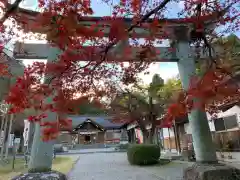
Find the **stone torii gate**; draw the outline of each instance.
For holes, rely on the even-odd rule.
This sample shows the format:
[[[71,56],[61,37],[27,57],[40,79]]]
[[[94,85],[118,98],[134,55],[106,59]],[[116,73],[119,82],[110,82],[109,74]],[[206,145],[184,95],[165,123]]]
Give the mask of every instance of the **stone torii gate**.
[[[182,86],[186,91],[189,87],[190,79],[195,73],[196,68],[195,65],[195,58],[193,49],[189,45],[190,39],[191,41],[189,34],[194,24],[187,23],[182,19],[169,19],[167,20],[162,20],[163,26],[159,28],[158,36],[163,38],[163,33],[166,37],[166,31],[170,32],[166,38],[172,39],[176,41],[176,53],[169,53],[168,48],[162,48],[156,47],[157,51],[161,52],[154,61],[157,62],[177,62]],[[198,109],[194,109],[188,114],[190,126],[192,127],[192,136],[197,162],[217,162],[215,148],[213,144],[206,113]],[[55,60],[58,56],[60,52],[59,50],[47,44],[28,44],[16,43],[14,50],[14,57],[18,59],[47,59],[49,62]],[[40,127],[37,127],[35,135],[32,150],[32,156],[29,167],[35,169],[45,167],[51,168],[52,154],[48,154],[52,151],[53,142],[44,142],[40,140]],[[85,26],[89,26],[97,22],[102,25],[104,25],[104,32],[107,38],[109,30],[108,22],[107,21],[97,17],[87,17],[79,19],[79,23]],[[38,12],[31,11],[19,8],[18,15],[29,19],[29,22],[34,21]],[[145,37],[149,34],[148,30],[140,27],[135,28],[135,32],[139,38]],[[127,18],[123,19],[128,27],[132,25],[132,20]],[[117,47],[119,51],[119,46],[125,45],[129,45],[128,42],[120,42]],[[52,113],[48,116],[47,120],[56,117],[56,114]],[[121,60],[121,53],[119,52],[117,56]],[[133,55],[136,53],[136,49],[132,49]],[[204,58],[206,57],[203,53],[200,57]],[[163,24],[167,21],[167,25]],[[50,97],[48,101],[52,101]],[[112,49],[116,51],[116,48]],[[108,53],[113,53],[113,51]]]

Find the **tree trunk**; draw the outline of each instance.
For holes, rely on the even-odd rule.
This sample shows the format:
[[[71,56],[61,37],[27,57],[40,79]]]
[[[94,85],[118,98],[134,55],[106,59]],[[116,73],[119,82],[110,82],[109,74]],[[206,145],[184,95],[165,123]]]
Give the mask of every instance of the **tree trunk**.
[[[143,143],[146,144],[154,144],[154,137],[156,133],[155,134],[156,127],[155,129],[155,125],[152,125],[151,129],[150,130],[150,131],[146,129],[145,125],[141,125],[140,128],[142,132],[143,136]]]
[[[161,149],[165,150],[164,140],[163,135],[163,130],[161,127],[159,135],[160,142],[160,145]]]
[[[3,131],[3,127],[5,119],[4,116],[2,116],[1,121],[1,125],[0,130]]]
[[[176,131],[175,135],[176,133],[176,138],[178,150],[178,153],[181,153],[181,147],[179,135],[180,131],[179,133],[179,125],[176,125],[175,133]]]
[[[143,143],[145,144],[149,144],[150,141],[147,134],[143,133]]]
[[[3,137],[3,141],[1,151],[1,160],[3,160],[4,156],[4,152],[6,141],[5,142],[7,130],[8,120],[8,115],[6,115],[5,118],[4,130]]]
[[[2,150],[3,146],[3,140],[4,142],[3,138],[3,134],[4,128],[3,130],[4,126],[3,128],[5,121],[5,116],[6,115],[2,116],[1,124],[0,131],[1,145],[2,145],[1,148]]]
[[[172,150],[171,143],[170,128],[168,128],[169,141],[169,150],[171,151]]]
[[[5,159],[9,158],[8,157],[9,147],[10,140],[10,136],[12,129],[13,118],[13,114],[10,115],[9,129],[8,127],[7,139],[6,144]]]
[[[21,132],[20,137],[20,141],[19,146],[17,152],[19,153],[23,153],[24,151],[24,141],[23,132]]]
[[[154,134],[153,139],[154,137],[154,144],[160,145],[160,143],[159,138],[160,140],[159,136],[159,132],[157,128],[155,128]]]
[[[149,135],[152,140],[152,144],[155,143],[156,144],[157,143],[156,140],[156,127],[154,121],[155,121],[155,117],[153,120],[152,118],[152,126],[150,130]]]
[[[153,144],[153,136],[151,136],[151,132],[148,132],[146,129],[143,133],[142,131],[143,135],[143,143],[146,144]]]

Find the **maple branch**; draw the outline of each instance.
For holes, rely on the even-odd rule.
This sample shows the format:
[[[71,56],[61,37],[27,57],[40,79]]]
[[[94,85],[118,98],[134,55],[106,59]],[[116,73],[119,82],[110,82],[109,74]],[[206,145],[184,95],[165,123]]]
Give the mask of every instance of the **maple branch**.
[[[213,54],[213,48],[210,43],[207,39],[206,33],[203,31],[204,32],[200,33],[198,38],[203,41],[204,45],[208,51],[208,55],[210,59],[210,64],[208,65],[208,69],[211,69],[215,63],[215,65],[218,69],[218,67],[216,59],[214,59]],[[217,19],[218,19],[226,13],[234,3],[234,2],[230,4],[226,7],[220,11],[216,11],[216,15]],[[197,20],[200,21],[202,11],[202,7],[203,5],[204,4],[200,3],[198,5],[197,3],[196,10],[197,11],[196,14]],[[214,23],[216,22],[212,22],[210,23]],[[206,72],[203,74],[206,74],[207,70]],[[208,25],[207,23],[206,25]]]
[[[5,20],[18,9],[19,5],[23,0],[16,0],[7,10],[4,15],[0,20],[1,23],[4,23]]]
[[[146,21],[151,16],[159,11],[165,7],[171,0],[164,0],[161,4],[152,10],[150,11],[141,18],[141,20],[140,20],[133,25],[128,29],[128,32],[132,31],[132,30],[140,24]]]
[[[152,10],[150,11],[146,14],[138,21],[127,29],[128,32],[130,32],[140,24],[146,21],[151,16],[159,11],[164,8],[167,4],[168,2],[169,4],[170,0],[164,0],[161,4]],[[108,50],[109,52],[109,49],[115,45],[118,41],[119,40],[115,41],[108,45],[105,50],[105,52],[106,54]]]
[[[144,22],[150,18],[150,16],[151,16],[159,11],[165,7],[171,0],[164,0],[161,4],[152,10],[150,11],[146,14],[138,21],[134,24],[129,27],[129,28],[125,31],[130,32],[140,24]],[[107,54],[112,47],[120,41],[117,39],[116,39],[107,46],[106,47],[102,52],[101,50],[101,53],[105,53],[104,54],[101,59],[95,66],[92,70],[93,72],[97,67],[97,66],[101,64],[103,62],[104,62],[107,56]]]
[[[62,76],[63,78],[63,75],[67,73],[68,70],[71,70],[71,66],[67,66],[66,69],[59,74],[54,76],[51,76],[46,82],[46,84],[50,85],[55,78],[56,80],[57,76],[59,80]],[[79,67],[73,75],[70,81],[74,81],[73,80],[77,74],[78,72],[79,71],[83,69],[88,67],[91,63],[91,61],[89,61],[86,65],[82,66]]]

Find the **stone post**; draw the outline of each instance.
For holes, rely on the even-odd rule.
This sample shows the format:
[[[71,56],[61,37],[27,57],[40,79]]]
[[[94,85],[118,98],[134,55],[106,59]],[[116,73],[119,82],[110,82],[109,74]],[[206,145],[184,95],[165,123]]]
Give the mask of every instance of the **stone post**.
[[[50,171],[52,166],[53,153],[53,149],[54,141],[45,142],[41,140],[42,128],[39,123],[35,123],[35,128],[33,142],[31,150],[31,155],[29,165],[29,172],[35,172]],[[54,47],[50,47],[49,49],[48,60],[47,62],[51,62],[57,59],[59,54],[60,54],[60,50],[59,49]],[[48,111],[47,113],[48,117],[43,120],[45,121],[56,121],[57,119],[57,113]],[[53,96],[48,96],[50,97],[46,98],[46,103],[51,103],[52,101]],[[47,83],[47,81],[49,77],[45,77],[44,83]]]
[[[217,162],[216,153],[216,152],[212,139],[207,117],[205,112],[199,109],[195,108],[188,114],[189,122],[192,132],[193,144],[197,162],[203,162],[201,163],[210,162]],[[176,54],[179,60],[178,65],[179,72],[182,85],[186,91],[189,87],[190,81],[192,76],[195,75],[196,68],[195,65],[195,60],[193,56],[192,55],[187,35],[186,34],[187,32],[185,28],[185,31],[177,31],[175,35],[178,41],[177,44]]]

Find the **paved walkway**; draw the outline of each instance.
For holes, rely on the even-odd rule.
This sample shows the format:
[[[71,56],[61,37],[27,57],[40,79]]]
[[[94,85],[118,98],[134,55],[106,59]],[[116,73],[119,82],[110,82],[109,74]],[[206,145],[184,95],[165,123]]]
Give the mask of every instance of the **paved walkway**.
[[[126,153],[95,153],[91,154],[84,154],[80,155],[78,161],[71,172],[70,172],[68,176],[69,180],[128,180],[181,180],[183,175],[183,169],[191,164],[187,164],[189,163],[172,162],[166,165],[162,166],[159,165],[155,166],[140,167],[136,166],[130,166],[127,160]]]

